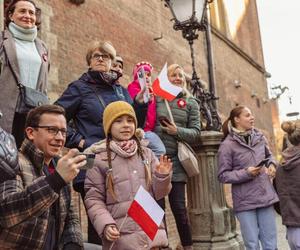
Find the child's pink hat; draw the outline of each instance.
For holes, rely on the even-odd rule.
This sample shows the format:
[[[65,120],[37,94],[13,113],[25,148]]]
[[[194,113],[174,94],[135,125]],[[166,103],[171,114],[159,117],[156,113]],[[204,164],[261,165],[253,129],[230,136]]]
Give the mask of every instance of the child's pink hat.
[[[144,71],[151,72],[152,72],[153,68],[152,64],[148,63],[150,62],[143,61],[138,63],[137,63],[134,68],[133,70],[133,74],[134,80],[137,80],[137,72],[142,68],[144,68]]]

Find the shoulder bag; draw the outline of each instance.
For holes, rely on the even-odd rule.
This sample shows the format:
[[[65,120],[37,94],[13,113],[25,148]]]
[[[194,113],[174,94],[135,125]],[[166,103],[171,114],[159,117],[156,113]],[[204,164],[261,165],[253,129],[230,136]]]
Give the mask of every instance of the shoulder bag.
[[[186,142],[182,140],[177,140],[178,148],[178,156],[179,160],[182,165],[188,176],[188,177],[192,177],[198,175],[199,173],[198,158],[196,154],[190,145]],[[171,120],[175,125],[174,119],[168,102],[165,98],[165,103]]]
[[[27,87],[20,83],[19,82],[18,78],[13,70],[12,71],[13,75],[17,83],[17,85],[19,89],[19,95],[15,112],[18,113],[23,114],[27,114],[30,110],[34,108],[45,104],[49,104],[49,100],[48,96],[38,90]],[[2,32],[2,36],[3,38],[3,34]]]
[[[19,83],[18,85],[20,93],[19,94],[18,102],[16,110],[16,113],[25,114],[27,114],[30,110],[34,108],[45,104],[49,104],[49,100],[47,96],[43,93],[39,91],[23,85]]]

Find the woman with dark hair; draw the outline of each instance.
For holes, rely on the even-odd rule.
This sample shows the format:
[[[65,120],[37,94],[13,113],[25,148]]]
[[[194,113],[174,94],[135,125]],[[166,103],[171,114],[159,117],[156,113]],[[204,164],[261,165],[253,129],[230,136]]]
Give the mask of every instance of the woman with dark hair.
[[[249,108],[242,106],[238,106],[231,110],[229,118],[224,122],[223,126],[224,140],[221,144],[218,153],[218,166],[219,164],[218,176],[219,182],[232,184],[233,209],[240,223],[241,231],[244,243],[247,250],[255,250],[259,249],[259,240],[263,249],[277,249],[277,241],[275,217],[273,204],[278,201],[277,195],[272,185],[271,180],[275,175],[276,170],[275,167],[276,163],[273,158],[268,146],[266,139],[261,132],[254,128],[254,118]]]
[[[275,179],[278,195],[280,199],[280,209],[282,218],[282,222],[287,228],[287,238],[289,245],[292,250],[300,249],[300,200],[299,198],[300,184],[300,121],[289,121],[282,123],[281,127],[287,134],[288,139],[291,144],[289,147],[284,150],[282,154],[283,158],[282,164],[278,169],[276,173],[276,179]]]
[[[4,117],[0,122],[1,127],[14,135],[18,148],[24,139],[24,130],[26,114],[20,111],[21,100],[19,95],[20,84],[31,89],[47,94],[47,80],[49,68],[49,52],[44,42],[37,38],[37,29],[40,22],[40,12],[33,1],[29,0],[13,0],[6,9],[5,14],[5,29],[0,38],[0,87],[1,91],[0,104]]]

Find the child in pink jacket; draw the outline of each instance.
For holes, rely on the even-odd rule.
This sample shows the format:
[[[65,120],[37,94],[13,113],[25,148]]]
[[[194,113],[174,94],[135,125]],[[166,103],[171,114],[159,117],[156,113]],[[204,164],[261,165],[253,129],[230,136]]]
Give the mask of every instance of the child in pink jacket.
[[[140,141],[135,136],[137,121],[135,113],[131,105],[122,101],[118,101],[112,103],[107,106],[103,114],[103,127],[107,139],[91,146],[88,150],[89,153],[95,153],[96,155],[93,168],[87,171],[85,182],[85,204],[88,215],[98,234],[103,239],[103,250],[108,249],[157,249],[160,247],[167,246],[168,242],[165,229],[161,226],[152,242],[142,229],[129,217],[126,218],[127,212],[134,198],[137,191],[141,185],[157,200],[162,198],[168,194],[171,188],[171,178],[172,162],[165,156],[161,156],[159,161],[150,149],[141,145]]]
[[[144,70],[145,74],[146,85],[148,90],[150,94],[150,100],[144,105],[147,105],[147,111],[143,128],[145,134],[144,138],[149,142],[148,146],[155,154],[158,157],[165,154],[166,152],[165,146],[157,134],[153,132],[156,122],[156,101],[151,88],[152,83],[151,76],[153,70],[153,66],[148,62],[143,61],[136,64],[133,70],[133,76],[134,80],[128,86],[128,91],[132,99],[134,100],[140,92],[141,88],[140,84],[138,80],[138,73],[142,70]]]

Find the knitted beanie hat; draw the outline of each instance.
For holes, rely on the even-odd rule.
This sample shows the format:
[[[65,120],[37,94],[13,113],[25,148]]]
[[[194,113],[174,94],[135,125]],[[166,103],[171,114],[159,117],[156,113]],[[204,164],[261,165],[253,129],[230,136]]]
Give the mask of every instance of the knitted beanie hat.
[[[137,76],[138,71],[142,68],[144,68],[144,71],[148,72],[152,72],[153,68],[153,67],[149,62],[143,61],[138,63],[137,63],[134,68],[133,70],[133,74],[134,80],[137,80],[138,77]]]
[[[134,120],[135,124],[135,128],[137,128],[137,120],[135,112],[133,108],[129,103],[122,101],[117,101],[109,104],[105,109],[103,115],[103,127],[105,135],[108,136],[112,123],[119,117],[123,115],[127,115],[132,117]]]

